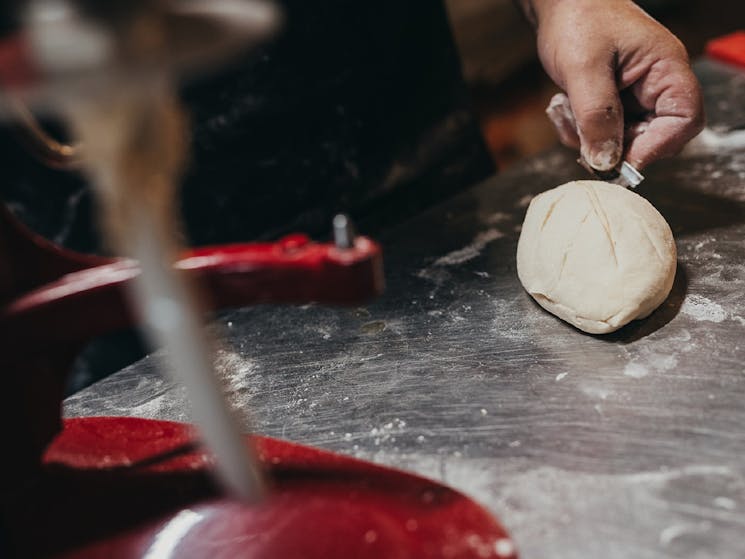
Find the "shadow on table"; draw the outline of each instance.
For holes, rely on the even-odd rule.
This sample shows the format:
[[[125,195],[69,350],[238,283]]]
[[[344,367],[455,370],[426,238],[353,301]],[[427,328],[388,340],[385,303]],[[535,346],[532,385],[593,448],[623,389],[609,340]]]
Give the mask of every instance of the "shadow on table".
[[[643,194],[664,216],[676,237],[687,236],[713,229],[722,228],[745,223],[745,203],[719,195],[686,188],[664,185],[646,190]]]

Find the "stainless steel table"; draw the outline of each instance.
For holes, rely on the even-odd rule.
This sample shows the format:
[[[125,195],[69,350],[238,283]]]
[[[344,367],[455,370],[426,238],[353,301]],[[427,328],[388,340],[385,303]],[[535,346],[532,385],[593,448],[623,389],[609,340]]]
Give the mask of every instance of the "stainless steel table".
[[[679,252],[677,280],[668,302],[650,318],[604,338],[585,335],[542,311],[522,290],[515,272],[515,252],[520,224],[531,195],[582,175],[569,152],[557,149],[493,179],[390,231],[385,238],[388,289],[386,295],[367,308],[334,310],[312,306],[297,308],[247,308],[221,315],[214,326],[224,338],[218,365],[233,405],[253,418],[261,432],[404,468],[442,480],[474,497],[497,515],[511,532],[524,558],[742,558],[745,554],[745,155],[736,134],[725,138],[708,134],[684,156],[652,168],[641,192],[666,216],[676,235]],[[66,415],[125,415],[188,421],[188,408],[183,391],[158,375],[158,353],[67,399]],[[711,127],[724,130],[743,112],[745,76],[705,61],[696,68],[706,86]]]

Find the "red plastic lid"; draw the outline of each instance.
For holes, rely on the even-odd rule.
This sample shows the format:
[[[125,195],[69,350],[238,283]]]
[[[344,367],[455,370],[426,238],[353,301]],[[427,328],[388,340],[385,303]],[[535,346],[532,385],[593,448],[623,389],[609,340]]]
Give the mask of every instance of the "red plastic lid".
[[[745,31],[740,31],[712,40],[707,43],[706,50],[707,55],[715,59],[745,67]]]

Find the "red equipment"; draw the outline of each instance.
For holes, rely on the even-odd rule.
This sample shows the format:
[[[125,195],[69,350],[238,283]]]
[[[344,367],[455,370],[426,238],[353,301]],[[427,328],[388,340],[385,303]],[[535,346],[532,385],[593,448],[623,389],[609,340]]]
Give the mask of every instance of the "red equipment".
[[[706,52],[708,56],[726,62],[737,65],[741,67],[745,67],[745,31],[739,31],[728,35],[714,39],[708,42],[706,46]]]
[[[247,437],[246,442],[254,445],[272,490],[264,503],[249,506],[224,498],[210,476],[211,458],[201,450],[190,425],[132,418],[89,417],[62,421],[60,411],[65,377],[75,356],[93,337],[137,322],[128,309],[125,286],[139,273],[136,262],[83,255],[67,251],[29,232],[0,204],[0,353],[6,390],[0,420],[5,449],[0,465],[0,520],[7,550],[23,556],[132,558],[181,557],[326,558],[514,558],[514,547],[502,528],[486,511],[458,492],[424,478],[288,442],[262,437]],[[383,287],[381,250],[376,242],[357,237],[349,247],[315,243],[299,234],[272,244],[243,244],[190,251],[176,265],[202,282],[215,308],[263,302],[357,304],[380,293]]]

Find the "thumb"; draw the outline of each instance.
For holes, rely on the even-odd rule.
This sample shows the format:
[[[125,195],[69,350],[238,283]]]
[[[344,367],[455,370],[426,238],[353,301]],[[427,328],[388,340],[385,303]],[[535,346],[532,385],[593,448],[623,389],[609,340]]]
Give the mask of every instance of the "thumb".
[[[584,68],[578,72],[574,72],[571,79],[567,80],[567,93],[577,124],[583,158],[596,170],[607,171],[617,166],[620,161],[623,150],[623,134],[624,120],[623,109],[612,69],[609,65],[599,72],[594,68]]]

